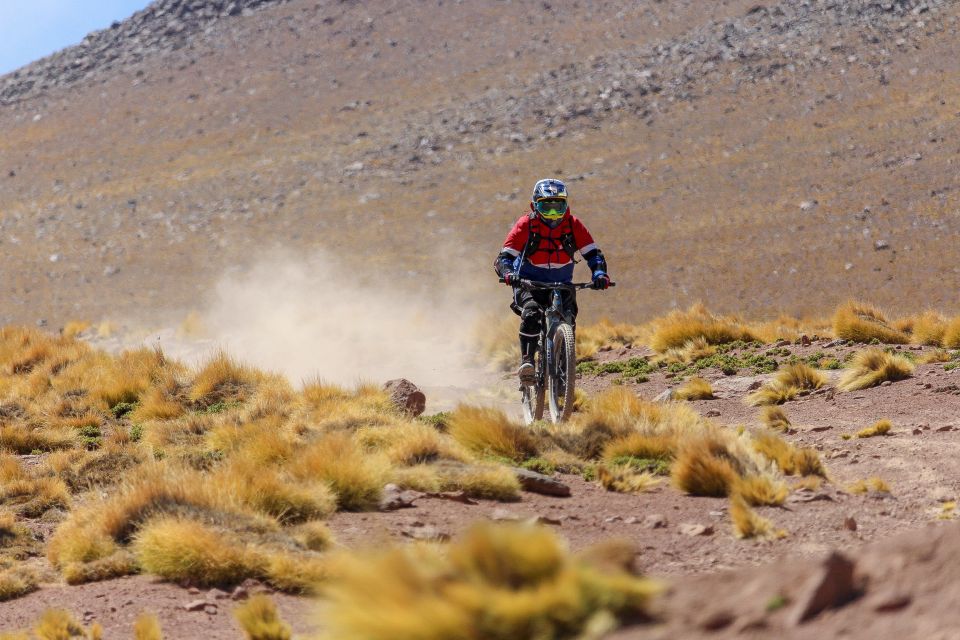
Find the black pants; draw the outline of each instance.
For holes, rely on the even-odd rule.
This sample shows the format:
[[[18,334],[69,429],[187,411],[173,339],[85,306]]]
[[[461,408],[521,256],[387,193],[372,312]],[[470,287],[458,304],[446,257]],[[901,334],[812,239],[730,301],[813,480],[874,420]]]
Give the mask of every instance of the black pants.
[[[528,291],[521,289],[516,289],[514,296],[514,303],[510,306],[521,318],[519,333],[520,347],[522,356],[531,356],[536,350],[544,316],[544,309],[551,304],[552,291]],[[575,292],[565,290],[561,292],[561,302],[565,311],[571,313],[575,325],[578,309]]]

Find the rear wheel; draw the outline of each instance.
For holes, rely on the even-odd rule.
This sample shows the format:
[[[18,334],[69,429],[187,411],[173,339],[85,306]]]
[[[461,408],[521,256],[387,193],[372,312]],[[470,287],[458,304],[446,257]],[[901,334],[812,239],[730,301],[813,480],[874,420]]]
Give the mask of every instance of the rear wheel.
[[[567,420],[573,411],[574,400],[576,371],[575,338],[573,329],[569,324],[563,323],[557,326],[552,342],[552,357],[548,367],[548,377],[547,381],[550,418],[555,424]]]
[[[545,406],[545,387],[544,362],[543,353],[539,351],[535,353],[535,369],[536,373],[533,385],[522,385],[521,390],[523,415],[525,424],[530,424],[535,421],[542,420]]]

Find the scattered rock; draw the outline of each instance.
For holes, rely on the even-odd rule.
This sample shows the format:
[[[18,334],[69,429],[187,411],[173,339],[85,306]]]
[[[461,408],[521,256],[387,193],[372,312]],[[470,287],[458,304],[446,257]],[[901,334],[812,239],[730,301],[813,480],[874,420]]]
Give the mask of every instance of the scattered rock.
[[[643,526],[650,529],[666,528],[668,524],[667,518],[661,514],[651,514],[644,518],[643,522]]]
[[[441,531],[432,525],[425,524],[421,522],[416,522],[401,530],[401,535],[411,539],[425,541],[447,541],[451,538],[449,534]]]
[[[838,552],[831,552],[804,584],[788,617],[788,626],[797,626],[813,618],[826,609],[839,606],[851,600],[856,594],[854,579],[854,563]]]
[[[848,531],[854,532],[858,530],[858,525],[855,519],[851,516],[844,517],[843,526]]]
[[[383,495],[379,505],[379,511],[392,511],[407,508],[413,508],[416,500],[424,496],[421,492],[400,489],[397,485],[389,484],[384,487]]]
[[[714,534],[714,527],[711,525],[706,525],[694,523],[683,523],[679,525],[679,531],[683,534],[689,536],[708,536]]]
[[[384,390],[389,393],[391,402],[401,411],[413,417],[421,416],[425,408],[426,398],[422,391],[414,384],[408,380],[401,378],[388,381],[384,385]]]
[[[878,613],[888,613],[898,611],[904,609],[912,603],[912,595],[902,591],[894,587],[878,593],[869,597],[868,602],[869,608]]]
[[[235,601],[244,600],[248,598],[250,594],[248,589],[245,586],[241,585],[234,588],[230,595],[230,598]]]
[[[222,590],[215,588],[213,588],[206,593],[208,601],[211,600],[224,600],[230,598],[230,594]]]
[[[559,497],[568,497],[572,494],[570,487],[564,483],[543,474],[526,469],[515,467],[512,469],[520,483],[523,490],[528,492]]]
[[[711,409],[705,413],[705,417],[717,417],[721,416],[721,412],[720,411],[715,409]]]
[[[672,389],[667,389],[659,394],[653,398],[653,402],[668,402],[674,399],[674,393]]]
[[[808,200],[800,203],[799,207],[802,212],[810,212],[817,208],[818,203],[816,200]]]
[[[440,492],[423,494],[427,497],[448,500],[469,505],[475,505],[480,503],[470,497],[463,491],[456,491],[454,492]]]
[[[207,607],[208,603],[206,600],[201,600],[197,599],[189,602],[182,607],[187,611],[194,612],[203,611]]]

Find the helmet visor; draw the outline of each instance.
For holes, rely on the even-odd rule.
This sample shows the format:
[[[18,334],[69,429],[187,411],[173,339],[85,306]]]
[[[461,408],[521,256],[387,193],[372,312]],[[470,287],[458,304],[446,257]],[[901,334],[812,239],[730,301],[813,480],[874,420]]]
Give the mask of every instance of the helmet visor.
[[[535,205],[538,213],[545,218],[550,219],[558,219],[563,217],[567,210],[567,201],[564,199],[541,199]]]

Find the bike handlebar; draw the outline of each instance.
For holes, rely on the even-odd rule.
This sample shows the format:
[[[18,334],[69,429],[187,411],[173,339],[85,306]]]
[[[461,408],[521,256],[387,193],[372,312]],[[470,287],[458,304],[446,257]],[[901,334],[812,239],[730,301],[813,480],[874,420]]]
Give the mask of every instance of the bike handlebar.
[[[509,284],[527,290],[535,289],[542,290],[564,289],[571,290],[579,290],[593,288],[593,282],[579,283],[548,283],[531,281],[531,280],[519,279]],[[617,284],[612,281],[608,283],[608,287],[613,287]],[[503,277],[498,280],[502,284],[507,284]]]

